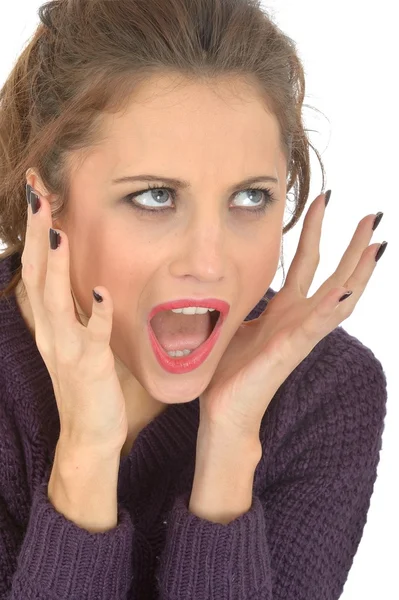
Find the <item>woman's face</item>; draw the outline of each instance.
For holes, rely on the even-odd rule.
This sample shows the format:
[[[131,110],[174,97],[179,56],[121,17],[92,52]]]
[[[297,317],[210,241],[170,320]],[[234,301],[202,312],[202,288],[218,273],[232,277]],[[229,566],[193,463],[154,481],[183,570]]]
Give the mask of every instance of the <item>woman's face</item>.
[[[87,316],[91,314],[93,288],[98,285],[105,286],[113,298],[114,310],[111,343],[112,350],[140,390],[165,404],[192,401],[206,389],[226,348],[240,325],[268,288],[277,270],[280,253],[286,193],[286,162],[281,152],[277,121],[265,109],[255,90],[236,80],[218,84],[217,89],[199,83],[174,86],[175,80],[157,77],[142,84],[128,110],[122,114],[106,116],[106,140],[88,156],[73,176],[66,217],[54,224],[69,236],[71,284],[78,306]],[[161,367],[154,354],[147,331],[147,317],[154,305],[191,296],[222,299],[231,305],[218,341],[206,361],[199,367],[185,374],[172,374]],[[269,188],[277,200],[262,213],[253,212],[254,208],[264,204],[263,192],[251,192],[251,185],[240,189],[237,184],[249,176],[268,175],[277,179],[277,183],[262,180],[254,184]],[[157,190],[144,192],[134,199],[125,199],[128,195],[147,188],[146,180],[114,184],[113,180],[149,173],[158,177],[152,184]],[[174,186],[176,199],[166,190],[162,176],[189,181],[190,187],[180,191]],[[155,208],[156,212],[134,210],[133,204]]]

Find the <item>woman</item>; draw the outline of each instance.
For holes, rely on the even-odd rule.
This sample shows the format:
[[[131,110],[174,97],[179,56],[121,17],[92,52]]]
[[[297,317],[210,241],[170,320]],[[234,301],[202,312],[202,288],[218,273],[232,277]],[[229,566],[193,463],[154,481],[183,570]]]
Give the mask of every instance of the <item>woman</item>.
[[[1,390],[0,544],[1,598],[196,598],[338,599],[362,535],[375,480],[386,408],[386,379],[381,365],[370,350],[338,326],[355,308],[387,243],[369,243],[383,213],[363,217],[337,270],[310,299],[307,294],[317,267],[321,228],[331,191],[318,195],[307,212],[298,250],[283,288],[277,294],[269,287],[277,269],[282,237],[300,219],[309,195],[311,145],[303,127],[304,72],[292,41],[251,0],[50,1],[39,10],[41,23],[1,91],[0,236],[8,248],[2,257],[0,314]],[[295,212],[288,225],[283,226],[286,197],[295,185]]]

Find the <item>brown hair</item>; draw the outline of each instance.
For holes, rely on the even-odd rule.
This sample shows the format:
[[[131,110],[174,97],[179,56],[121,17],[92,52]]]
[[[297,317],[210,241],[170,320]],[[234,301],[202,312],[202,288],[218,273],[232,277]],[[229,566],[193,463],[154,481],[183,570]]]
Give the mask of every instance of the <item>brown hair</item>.
[[[289,231],[301,217],[308,198],[310,182],[310,147],[314,150],[321,166],[324,186],[324,168],[320,155],[309,141],[302,119],[302,107],[305,94],[304,70],[292,40],[279,29],[257,0],[95,0],[53,0],[42,5],[38,12],[41,22],[14,66],[0,92],[0,239],[7,247],[0,257],[0,261],[15,253],[22,254],[25,240],[27,209],[25,190],[27,170],[34,166],[48,192],[57,196],[57,201],[52,207],[53,220],[59,219],[65,210],[73,167],[69,159],[75,151],[81,157],[101,142],[101,119],[104,113],[118,112],[127,107],[136,86],[154,74],[176,74],[192,80],[208,81],[236,76],[259,90],[266,106],[279,122],[281,146],[287,161],[287,193],[293,187],[295,208],[292,218],[283,230],[283,234]],[[21,263],[17,260],[13,277],[0,296],[10,295],[21,279]]]

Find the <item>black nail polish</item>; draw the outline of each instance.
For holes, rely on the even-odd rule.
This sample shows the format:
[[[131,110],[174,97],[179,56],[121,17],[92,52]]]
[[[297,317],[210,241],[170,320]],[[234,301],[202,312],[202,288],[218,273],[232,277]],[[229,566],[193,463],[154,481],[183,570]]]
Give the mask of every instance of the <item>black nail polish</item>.
[[[32,187],[28,184],[26,184],[26,195],[27,205],[31,204],[32,213],[35,214],[37,213],[41,206],[41,204],[39,196],[34,192]]]
[[[328,190],[325,194],[325,206],[327,207],[328,204],[330,199],[331,194],[331,190]]]
[[[49,234],[50,246],[52,250],[56,250],[60,244],[60,236],[58,232],[51,228],[49,230]]]
[[[372,229],[374,232],[378,226],[382,218],[384,213],[380,212],[379,211],[376,215]]]
[[[30,203],[30,194],[32,190],[32,187],[28,184],[26,184],[26,199],[28,206]]]
[[[375,261],[378,262],[378,261],[381,257],[385,251],[385,250],[387,246],[387,242],[385,240],[381,245],[375,257]]]
[[[339,302],[341,302],[350,297],[353,293],[352,291],[345,293],[339,300]]]
[[[34,214],[36,214],[41,206],[40,199],[36,193],[32,191],[30,193],[30,202],[33,215]]]
[[[93,295],[95,300],[100,303],[101,302],[103,302],[103,297],[99,294],[93,290]]]

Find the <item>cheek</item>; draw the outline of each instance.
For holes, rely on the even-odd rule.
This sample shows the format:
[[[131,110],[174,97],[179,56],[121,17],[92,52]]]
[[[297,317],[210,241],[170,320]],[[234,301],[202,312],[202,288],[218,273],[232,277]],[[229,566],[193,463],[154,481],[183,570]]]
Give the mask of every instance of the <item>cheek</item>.
[[[249,270],[253,273],[257,273],[265,276],[269,275],[273,278],[277,269],[281,252],[282,232],[277,228],[272,229],[274,230],[267,229],[260,235],[256,237],[251,244],[246,250],[246,262]],[[259,276],[254,278],[258,280]]]
[[[241,270],[242,288],[247,290],[249,295],[248,304],[254,306],[271,285],[278,268],[281,249],[281,236],[272,234],[264,241],[251,245],[250,252],[245,254],[245,259],[242,263]]]
[[[97,285],[104,285],[114,297],[123,292],[123,282],[126,286],[126,273],[132,262],[128,244],[116,229],[102,219],[94,218],[85,222],[70,224],[69,228],[71,233],[68,237],[70,244],[71,266],[71,274],[74,280],[74,285],[85,298],[91,304],[91,288]]]

